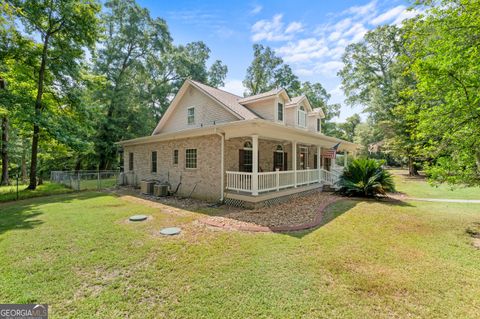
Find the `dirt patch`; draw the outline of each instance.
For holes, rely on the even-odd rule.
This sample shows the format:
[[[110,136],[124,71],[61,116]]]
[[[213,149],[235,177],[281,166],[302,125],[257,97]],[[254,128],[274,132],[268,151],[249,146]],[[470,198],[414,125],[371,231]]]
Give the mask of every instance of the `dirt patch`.
[[[475,222],[471,224],[466,228],[466,233],[472,237],[472,244],[476,249],[480,249],[480,222]]]

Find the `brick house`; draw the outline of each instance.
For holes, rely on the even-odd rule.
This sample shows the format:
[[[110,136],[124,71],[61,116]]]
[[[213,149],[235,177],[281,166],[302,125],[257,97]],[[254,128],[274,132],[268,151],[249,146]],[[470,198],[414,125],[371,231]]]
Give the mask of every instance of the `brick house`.
[[[245,203],[257,203],[309,191],[335,182],[342,167],[335,165],[330,149],[339,143],[338,152],[355,154],[358,145],[325,135],[321,131],[323,112],[320,108],[313,109],[306,96],[290,97],[285,89],[278,89],[248,97],[241,97],[188,79],[180,89],[151,135],[144,137],[118,142],[123,147],[124,161],[124,172],[128,183],[134,184],[143,179],[155,179],[161,181],[168,181],[173,188],[180,184],[178,194],[185,196],[192,192],[192,197],[213,201],[233,201]]]

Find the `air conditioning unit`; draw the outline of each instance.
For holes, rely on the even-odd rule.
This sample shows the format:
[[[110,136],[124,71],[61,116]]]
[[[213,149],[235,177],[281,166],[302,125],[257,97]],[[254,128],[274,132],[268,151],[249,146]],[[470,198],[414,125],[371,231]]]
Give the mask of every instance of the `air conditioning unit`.
[[[157,184],[155,185],[154,186],[154,195],[158,197],[163,196],[167,196],[168,194],[168,185],[162,184]]]
[[[154,181],[142,180],[141,183],[141,193],[146,194],[153,194],[155,182]]]

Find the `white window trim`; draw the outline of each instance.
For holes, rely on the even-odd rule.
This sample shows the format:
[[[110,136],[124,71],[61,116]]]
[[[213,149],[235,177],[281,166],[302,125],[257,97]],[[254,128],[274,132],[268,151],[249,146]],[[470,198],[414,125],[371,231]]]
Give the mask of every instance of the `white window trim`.
[[[188,170],[194,170],[198,169],[198,150],[195,148],[189,148],[185,149],[185,169]],[[195,167],[187,167],[187,162],[188,164],[187,157],[187,151],[189,150],[195,150]]]
[[[196,121],[195,106],[192,106],[187,108],[187,125],[195,125]],[[190,110],[193,110],[193,122],[191,123],[189,123],[190,113],[189,115]]]
[[[305,110],[301,110],[299,105],[299,107],[297,109],[297,114],[296,119],[297,117],[297,123],[296,123],[298,127],[302,128],[306,128],[307,126],[307,112]],[[301,114],[303,118],[305,123],[302,126],[300,123],[300,116]]]
[[[285,111],[285,101],[282,100],[277,97],[275,100],[274,107],[274,117],[275,121],[281,123],[285,124],[285,116],[286,118]],[[282,116],[283,116],[282,120],[279,120],[278,117],[278,104],[282,104]]]

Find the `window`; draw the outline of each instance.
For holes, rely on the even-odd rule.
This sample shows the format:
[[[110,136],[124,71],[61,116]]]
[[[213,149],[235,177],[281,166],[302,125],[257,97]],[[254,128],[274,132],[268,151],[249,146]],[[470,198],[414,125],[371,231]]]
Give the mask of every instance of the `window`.
[[[194,169],[197,168],[197,149],[186,149],[185,162],[185,167],[190,169]]]
[[[253,157],[252,148],[252,144],[249,140],[244,143],[244,148],[239,150],[240,151],[239,156],[239,170],[245,172],[252,172]]]
[[[187,109],[187,121],[188,125],[192,125],[195,124],[195,108],[193,107],[191,107]]]
[[[284,110],[283,105],[282,103],[278,103],[277,108],[277,119],[278,121],[282,121],[283,123],[283,116]]]
[[[133,171],[134,169],[134,153],[129,153],[129,171]]]
[[[304,105],[301,105],[298,110],[297,113],[297,122],[298,126],[302,127],[306,127],[307,117],[307,115],[303,106]]]
[[[152,151],[151,156],[151,171],[152,173],[156,173],[157,171],[157,153],[156,151]]]
[[[173,152],[173,165],[178,165],[178,158],[179,152],[176,148]]]
[[[286,153],[284,153],[284,150],[282,145],[277,145],[276,149],[274,153],[274,165],[273,169],[276,170],[287,170],[286,163],[287,165]]]
[[[316,127],[318,133],[319,132],[321,131],[321,119],[317,119],[317,126],[316,124],[317,128]]]

